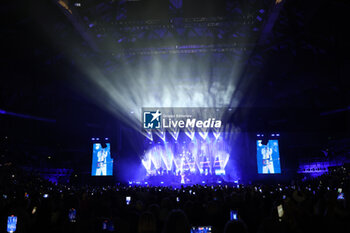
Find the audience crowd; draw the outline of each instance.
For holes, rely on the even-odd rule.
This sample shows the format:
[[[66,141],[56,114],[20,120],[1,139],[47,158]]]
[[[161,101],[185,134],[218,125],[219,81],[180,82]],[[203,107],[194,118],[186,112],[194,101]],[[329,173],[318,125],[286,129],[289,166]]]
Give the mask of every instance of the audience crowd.
[[[264,185],[260,184],[241,185],[232,183],[212,185],[198,185],[175,187],[163,187],[119,185],[113,186],[87,186],[54,184],[34,175],[15,168],[10,164],[0,166],[0,200],[1,232],[6,232],[7,218],[12,215],[17,216],[17,227],[16,232],[55,232],[59,233],[82,232],[169,233],[189,233],[194,226],[210,226],[213,233],[220,232],[233,233],[332,232],[350,232],[350,220],[348,199],[349,189],[349,172],[342,167],[314,178],[291,181],[287,184]],[[230,210],[237,211],[238,215],[238,220],[230,220]],[[72,216],[72,212],[76,212],[76,217]]]

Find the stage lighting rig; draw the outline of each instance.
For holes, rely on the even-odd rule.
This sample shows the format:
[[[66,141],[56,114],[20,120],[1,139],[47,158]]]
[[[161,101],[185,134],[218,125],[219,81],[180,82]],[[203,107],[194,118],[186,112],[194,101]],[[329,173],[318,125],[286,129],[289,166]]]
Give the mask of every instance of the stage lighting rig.
[[[109,143],[109,138],[107,137],[92,137],[91,140],[92,141],[95,143],[96,141],[96,143],[100,143],[102,148],[106,148],[107,146],[108,141]]]

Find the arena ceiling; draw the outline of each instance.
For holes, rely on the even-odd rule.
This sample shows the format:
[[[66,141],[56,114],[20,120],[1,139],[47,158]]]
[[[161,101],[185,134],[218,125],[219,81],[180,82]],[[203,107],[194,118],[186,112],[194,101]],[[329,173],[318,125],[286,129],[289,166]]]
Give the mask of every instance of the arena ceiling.
[[[346,30],[347,14],[350,8],[346,1],[282,1],[278,3],[274,1],[216,1],[214,9],[209,1],[202,1],[202,10],[198,12],[198,1],[173,0],[161,2],[168,4],[157,4],[157,1],[96,1],[92,0],[80,1],[36,1],[6,0],[2,5],[1,12],[7,20],[1,26],[3,56],[1,60],[2,74],[0,90],[0,108],[4,114],[0,114],[2,134],[17,134],[25,129],[39,138],[43,136],[41,129],[46,127],[47,138],[62,137],[66,132],[60,132],[62,127],[81,129],[87,126],[94,132],[103,133],[117,117],[90,97],[77,91],[77,85],[92,87],[78,65],[80,60],[89,59],[94,61],[103,72],[116,72],[123,64],[135,64],[140,56],[182,54],[205,57],[214,54],[228,64],[238,59],[245,65],[240,75],[239,104],[244,108],[232,116],[232,120],[252,131],[257,130],[304,131],[334,133],[349,133],[349,123],[350,90],[348,78],[350,66],[348,36]],[[146,4],[155,4],[157,7],[145,8]]]

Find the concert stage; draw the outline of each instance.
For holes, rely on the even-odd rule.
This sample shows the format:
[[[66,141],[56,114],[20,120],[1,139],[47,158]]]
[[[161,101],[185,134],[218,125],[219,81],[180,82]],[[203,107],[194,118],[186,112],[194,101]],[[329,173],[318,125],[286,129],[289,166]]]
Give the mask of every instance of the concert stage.
[[[229,161],[232,149],[228,142],[230,140],[229,135],[223,133],[215,134],[207,132],[205,135],[194,131],[192,135],[183,132],[179,132],[176,138],[171,134],[166,134],[164,138],[157,141],[155,137],[153,142],[147,138],[144,144],[145,148],[145,152],[141,158],[144,176],[138,182],[146,182],[159,185],[160,184],[193,184],[214,183],[233,180],[226,172],[226,167]]]

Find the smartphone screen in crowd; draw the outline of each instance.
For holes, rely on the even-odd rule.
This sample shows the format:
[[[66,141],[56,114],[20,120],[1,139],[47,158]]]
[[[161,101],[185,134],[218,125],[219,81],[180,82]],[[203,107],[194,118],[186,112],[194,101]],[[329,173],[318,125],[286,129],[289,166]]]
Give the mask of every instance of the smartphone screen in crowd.
[[[284,213],[283,207],[282,204],[277,206],[278,217],[281,218],[283,217]]]
[[[342,193],[342,192],[338,194],[337,199],[338,200],[345,200],[344,193]]]
[[[76,209],[72,208],[70,209],[69,210],[68,216],[69,220],[69,221],[73,223],[74,222],[76,222]]]
[[[11,215],[12,216],[8,216],[7,227],[7,232],[12,233],[16,231],[17,221],[17,216]]]
[[[109,231],[113,232],[115,230],[114,225],[112,221],[108,219],[104,219],[106,220],[103,220],[102,225],[102,231]]]
[[[212,227],[210,226],[195,226],[197,227],[192,227],[191,229],[191,233],[211,233],[212,231]]]
[[[126,198],[126,204],[129,205],[131,200],[131,198],[132,197],[128,196]]]
[[[231,210],[230,213],[230,220],[238,220],[238,211],[236,210]]]

